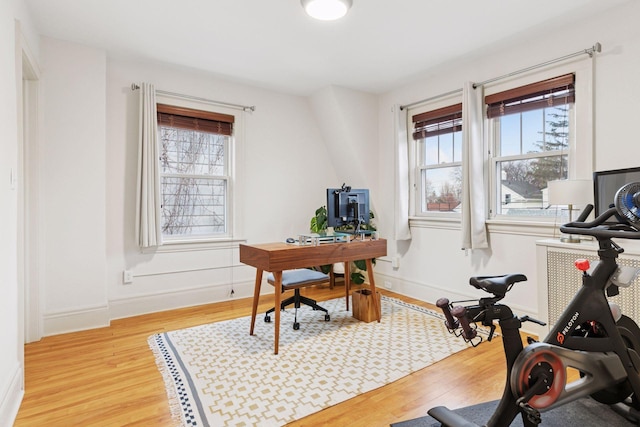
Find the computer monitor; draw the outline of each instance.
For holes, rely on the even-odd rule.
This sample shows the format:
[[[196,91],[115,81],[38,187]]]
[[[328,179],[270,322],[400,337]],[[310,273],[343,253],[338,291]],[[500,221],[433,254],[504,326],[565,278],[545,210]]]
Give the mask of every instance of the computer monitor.
[[[598,171],[593,173],[594,185],[594,199],[595,215],[597,216],[605,212],[608,208],[613,207],[615,195],[620,188],[626,184],[632,182],[640,182],[640,167],[603,171]]]
[[[327,189],[327,220],[328,226],[336,228],[337,227],[351,226],[359,233],[361,224],[368,224],[370,219],[369,196],[369,189],[354,189],[344,185],[340,188],[331,188]]]

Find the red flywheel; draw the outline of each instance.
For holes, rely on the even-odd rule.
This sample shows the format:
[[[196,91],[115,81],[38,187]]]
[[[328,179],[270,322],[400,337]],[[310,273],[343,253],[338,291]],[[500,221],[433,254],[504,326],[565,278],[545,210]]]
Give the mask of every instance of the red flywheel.
[[[541,394],[534,395],[528,402],[530,406],[536,409],[543,409],[548,407],[557,401],[565,387],[566,383],[566,368],[558,355],[546,349],[532,349],[530,347],[528,352],[526,348],[520,355],[516,361],[511,377],[511,385],[516,398],[523,396],[532,386],[537,378],[547,377],[546,391]]]

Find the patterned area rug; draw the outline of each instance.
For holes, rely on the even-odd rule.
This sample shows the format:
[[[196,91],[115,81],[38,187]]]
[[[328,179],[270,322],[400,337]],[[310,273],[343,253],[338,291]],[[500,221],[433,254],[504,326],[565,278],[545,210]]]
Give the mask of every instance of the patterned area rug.
[[[441,316],[433,311],[382,296],[382,321],[367,323],[356,320],[346,309],[343,297],[319,303],[330,311],[330,322],[324,322],[324,313],[304,307],[298,310],[299,330],[293,330],[293,309],[287,309],[281,316],[279,355],[273,355],[274,324],[263,322],[263,313],[258,314],[254,336],[249,336],[250,316],[151,336],[148,342],[155,355],[158,367],[164,377],[174,419],[181,426],[280,426],[394,381],[468,347],[461,339],[456,339],[446,331]]]

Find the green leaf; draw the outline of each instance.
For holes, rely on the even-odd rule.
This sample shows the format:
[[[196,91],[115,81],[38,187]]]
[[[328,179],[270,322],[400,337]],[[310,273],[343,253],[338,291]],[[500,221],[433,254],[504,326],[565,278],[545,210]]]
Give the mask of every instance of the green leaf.
[[[328,225],[327,222],[327,211],[325,206],[322,206],[315,210],[315,215],[311,218],[310,225],[310,230],[315,233],[320,233],[326,230]]]
[[[366,271],[367,270],[366,261],[364,260],[356,260],[358,261],[354,261],[355,266],[360,270]]]
[[[364,276],[359,272],[352,272],[350,276],[351,282],[357,284],[363,284],[365,280]]]

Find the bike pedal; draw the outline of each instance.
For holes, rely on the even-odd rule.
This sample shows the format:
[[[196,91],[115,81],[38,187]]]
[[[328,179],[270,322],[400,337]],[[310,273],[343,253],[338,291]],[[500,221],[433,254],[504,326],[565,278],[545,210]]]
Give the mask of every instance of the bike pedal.
[[[527,418],[530,422],[535,424],[538,425],[541,423],[541,417],[539,412],[538,411],[537,415],[533,414],[527,414]]]
[[[526,414],[528,420],[535,425],[539,425],[541,422],[541,416],[539,411],[532,407],[527,403],[523,401],[522,402],[522,398],[517,401],[517,405],[519,406],[521,411]]]

